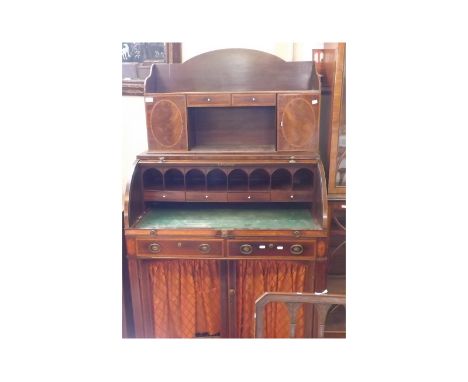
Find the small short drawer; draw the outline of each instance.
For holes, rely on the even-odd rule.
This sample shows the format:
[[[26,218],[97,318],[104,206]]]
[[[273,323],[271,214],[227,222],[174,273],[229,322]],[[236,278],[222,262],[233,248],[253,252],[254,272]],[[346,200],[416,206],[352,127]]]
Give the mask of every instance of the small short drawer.
[[[276,94],[257,93],[255,94],[232,94],[232,106],[276,106]]]
[[[253,256],[266,256],[270,257],[275,256],[290,256],[311,257],[315,257],[316,251],[316,240],[303,241],[271,240],[272,239],[259,240],[257,239],[252,241],[247,239],[248,240],[228,240],[228,256],[240,256],[244,257]]]
[[[207,94],[187,95],[187,107],[216,107],[231,106],[231,95],[222,93],[217,94],[205,93]]]
[[[136,250],[138,255],[155,257],[159,256],[163,257],[182,256],[214,256],[218,257],[223,256],[223,239],[217,239],[194,240],[174,239],[155,239],[147,239],[137,240]]]
[[[271,200],[273,201],[304,202],[308,202],[313,200],[313,192],[311,191],[271,191]]]
[[[228,193],[228,201],[237,202],[245,202],[266,201],[270,201],[270,193],[268,192],[231,192],[233,193]]]
[[[186,201],[199,202],[225,202],[228,200],[227,197],[227,193],[225,192],[186,192]]]
[[[144,193],[144,200],[147,201],[185,201],[185,192],[183,191],[161,191],[149,190],[145,190]]]

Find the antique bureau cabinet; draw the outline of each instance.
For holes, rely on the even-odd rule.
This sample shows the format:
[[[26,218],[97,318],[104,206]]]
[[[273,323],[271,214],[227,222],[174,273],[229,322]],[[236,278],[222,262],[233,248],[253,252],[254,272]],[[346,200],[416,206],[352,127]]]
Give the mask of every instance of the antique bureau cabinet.
[[[147,123],[148,151],[137,156],[126,190],[124,217],[125,235],[136,337],[204,337],[249,338],[254,336],[254,302],[264,291],[309,292],[325,290],[328,240],[327,195],[324,171],[319,154],[319,126],[321,103],[321,86],[314,61],[286,62],[275,56],[254,50],[226,49],[202,54],[181,64],[154,64],[145,82],[144,97]],[[270,337],[287,337],[289,320],[286,305],[269,304],[266,313],[266,335]],[[304,306],[298,314],[296,336],[310,338],[313,334],[313,309]],[[315,57],[323,57],[323,51],[314,51]]]

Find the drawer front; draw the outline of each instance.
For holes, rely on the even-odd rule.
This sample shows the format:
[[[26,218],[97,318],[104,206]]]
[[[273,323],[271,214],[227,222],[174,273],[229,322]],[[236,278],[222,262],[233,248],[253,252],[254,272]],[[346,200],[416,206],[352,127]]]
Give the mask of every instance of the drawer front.
[[[144,200],[147,201],[185,201],[185,192],[183,191],[161,191],[145,190],[144,193]]]
[[[231,94],[215,94],[205,93],[207,94],[187,95],[187,107],[214,107],[231,106]]]
[[[245,202],[266,201],[270,201],[270,193],[268,192],[234,192],[232,193],[228,193],[228,201],[239,202]]]
[[[310,240],[306,241],[274,240],[269,239],[261,240],[256,239],[254,240],[245,239],[247,240],[228,240],[228,256],[240,256],[244,257],[261,256],[289,256],[310,257],[315,257],[316,253],[316,240]]]
[[[232,106],[276,106],[276,94],[255,93],[257,94],[232,94]]]
[[[225,202],[228,200],[227,197],[227,193],[225,192],[186,192],[186,201],[201,202]]]
[[[180,239],[155,239],[149,239],[137,240],[137,256],[159,256],[163,257],[182,256],[213,256],[218,257],[223,256],[223,239],[188,240]]]
[[[311,191],[271,191],[271,200],[274,201],[301,202],[305,202],[312,201],[313,199],[313,192]]]

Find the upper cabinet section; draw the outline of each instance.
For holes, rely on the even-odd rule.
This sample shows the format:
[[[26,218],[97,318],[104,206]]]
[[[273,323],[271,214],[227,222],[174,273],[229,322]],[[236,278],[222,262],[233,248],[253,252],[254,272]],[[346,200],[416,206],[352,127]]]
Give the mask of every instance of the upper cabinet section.
[[[225,49],[206,53],[191,59],[182,64],[153,64],[149,77],[145,81],[145,104],[147,119],[149,153],[167,153],[184,151],[198,153],[291,153],[295,152],[318,157],[319,126],[321,101],[320,82],[314,61],[298,62],[287,62],[271,54],[245,49]]]

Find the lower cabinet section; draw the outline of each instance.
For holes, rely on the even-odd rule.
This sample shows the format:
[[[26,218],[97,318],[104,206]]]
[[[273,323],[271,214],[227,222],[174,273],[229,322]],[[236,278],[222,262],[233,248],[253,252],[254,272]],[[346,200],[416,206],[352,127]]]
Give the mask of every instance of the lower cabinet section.
[[[185,259],[133,259],[133,291],[132,298],[139,298],[140,304],[134,304],[134,313],[136,317],[136,337],[165,338],[196,338],[201,337],[254,338],[254,323],[255,301],[265,292],[313,292],[316,266],[314,261],[257,259],[235,260],[201,259]],[[289,338],[289,316],[287,306],[279,303],[272,303],[266,306],[265,323],[265,335],[270,338]],[[296,337],[300,338],[312,336],[312,310],[304,306],[298,312],[296,328]]]

